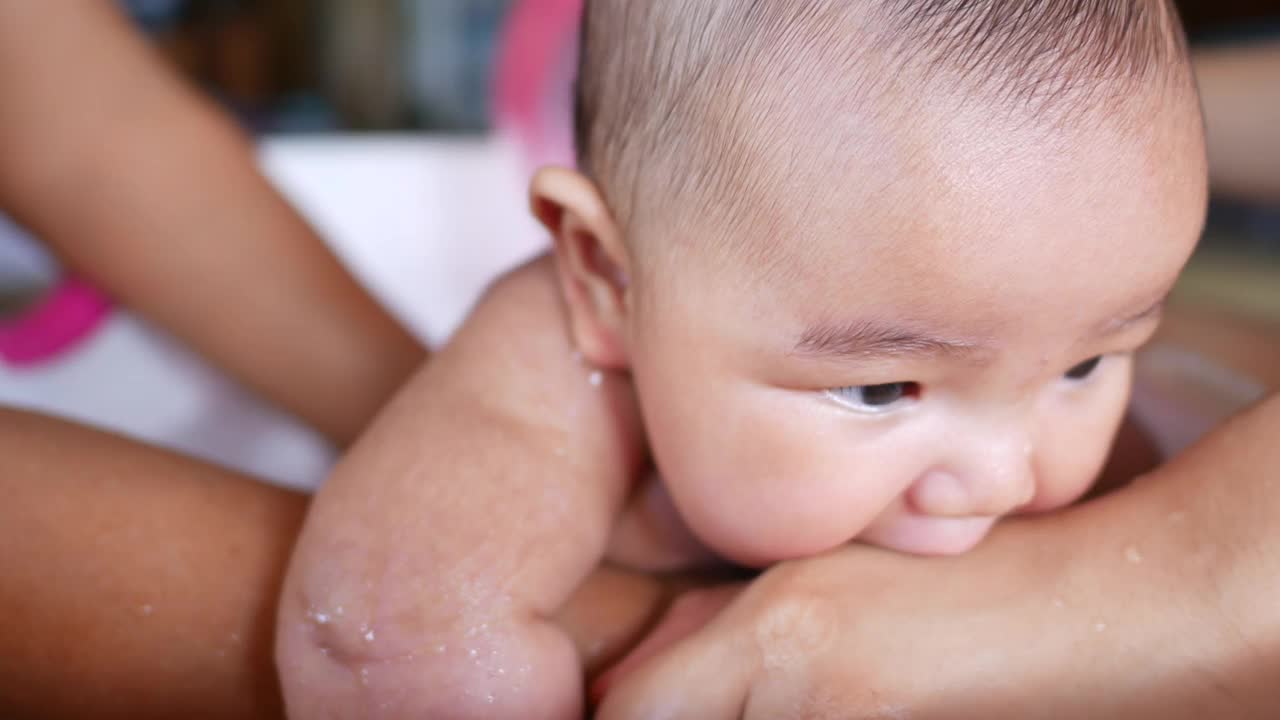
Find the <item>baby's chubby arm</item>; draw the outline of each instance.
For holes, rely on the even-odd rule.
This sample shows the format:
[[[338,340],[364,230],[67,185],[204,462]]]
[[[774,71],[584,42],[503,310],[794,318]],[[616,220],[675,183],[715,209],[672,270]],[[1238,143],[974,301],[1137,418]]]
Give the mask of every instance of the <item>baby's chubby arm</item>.
[[[582,664],[571,640],[550,619],[603,556],[613,520],[643,459],[638,415],[628,385],[617,376],[596,374],[576,360],[565,328],[550,262],[542,259],[506,277],[487,294],[462,330],[393,402],[340,464],[314,501],[294,555],[282,595],[276,654],[290,717],[575,718],[582,714]]]

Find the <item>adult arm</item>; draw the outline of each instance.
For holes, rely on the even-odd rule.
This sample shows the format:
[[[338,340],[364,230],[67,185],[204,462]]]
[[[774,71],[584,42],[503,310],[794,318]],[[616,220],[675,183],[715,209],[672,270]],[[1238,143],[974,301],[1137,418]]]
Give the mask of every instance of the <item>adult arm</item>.
[[[0,409],[0,618],[0,717],[57,719],[268,718],[281,716],[281,703],[270,656],[276,600],[290,549],[305,510],[305,498],[192,460],[57,420]]]
[[[229,120],[172,74],[107,0],[71,0],[67,2],[0,2],[0,185],[0,208],[28,227],[69,265],[266,397],[345,446],[424,358],[424,350],[352,280],[315,234],[258,171],[253,147]]]

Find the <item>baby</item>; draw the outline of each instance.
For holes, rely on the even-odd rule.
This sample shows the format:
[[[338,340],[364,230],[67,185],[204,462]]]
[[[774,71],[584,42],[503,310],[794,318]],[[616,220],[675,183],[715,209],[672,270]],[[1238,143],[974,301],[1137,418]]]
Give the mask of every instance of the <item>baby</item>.
[[[1059,509],[1084,494],[1101,469],[1127,403],[1132,355],[1156,330],[1162,302],[1197,238],[1205,202],[1197,100],[1173,11],[1159,0],[1013,1],[884,0],[642,3],[602,0],[588,5],[580,83],[578,141],[583,174],[548,169],[533,183],[535,210],[556,239],[556,255],[577,348],[596,367],[630,372],[640,401],[652,453],[676,508],[696,538],[730,561],[756,566],[819,553],[855,539],[906,552],[941,554],[967,551],[1004,515]]]
[[[1166,0],[592,0],[585,16],[577,114],[581,172],[548,168],[533,181],[533,208],[555,239],[556,268],[584,385],[626,374],[633,383],[659,479],[640,489],[613,523],[609,559],[649,568],[674,568],[710,555],[753,568],[809,556],[855,541],[909,553],[954,555],[974,547],[1000,517],[1061,509],[1087,492],[1107,458],[1128,400],[1133,353],[1156,331],[1163,302],[1200,234],[1206,190],[1200,113],[1176,13]],[[520,588],[536,577],[480,562],[448,528],[494,543],[487,506],[434,503],[428,486],[417,498],[371,493],[385,503],[417,503],[421,537],[395,539],[422,548],[431,577],[413,581],[436,600],[429,618],[415,622],[421,641],[401,653],[441,654],[438,668],[418,673],[429,705],[399,706],[404,713],[432,717],[571,717],[580,712],[581,679],[556,672],[543,607],[522,606]],[[544,494],[466,488],[460,492],[504,497],[502,512],[531,564],[550,562],[539,541],[570,531],[551,515],[521,509],[545,502]],[[557,457],[593,451],[548,433]],[[571,508],[584,523],[601,522],[598,503]],[[360,641],[327,628],[325,648]],[[538,384],[538,370],[510,365],[523,383]],[[518,683],[505,675],[510,666],[526,670]]]

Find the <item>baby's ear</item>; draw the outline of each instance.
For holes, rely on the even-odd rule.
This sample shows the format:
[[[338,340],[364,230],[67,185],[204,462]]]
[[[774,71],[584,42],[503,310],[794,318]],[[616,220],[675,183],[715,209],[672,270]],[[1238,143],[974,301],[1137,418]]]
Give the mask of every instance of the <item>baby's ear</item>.
[[[596,185],[578,172],[561,168],[545,168],[534,177],[531,190],[532,211],[553,236],[560,282],[570,316],[571,328],[578,350],[595,366],[606,369],[625,369],[628,365],[626,335],[630,258],[619,229]]]

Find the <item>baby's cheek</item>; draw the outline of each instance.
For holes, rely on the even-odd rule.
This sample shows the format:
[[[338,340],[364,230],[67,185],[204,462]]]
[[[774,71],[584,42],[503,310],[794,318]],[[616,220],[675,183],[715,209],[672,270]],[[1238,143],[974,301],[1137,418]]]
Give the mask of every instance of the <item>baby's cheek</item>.
[[[1036,495],[1032,501],[1020,509],[1016,514],[1031,514],[1052,512],[1071,505],[1087,494],[1094,483],[1101,465],[1101,460],[1094,462],[1086,458],[1072,458],[1073,462],[1066,466],[1060,466],[1052,477],[1044,478],[1039,484]]]
[[[695,536],[719,554],[735,562],[752,566],[763,566],[786,560],[819,554],[850,541],[870,522],[884,505],[883,500],[867,496],[863,491],[867,486],[844,474],[835,476],[821,468],[798,461],[786,470],[761,463],[754,467],[742,466],[738,474],[703,483],[705,476],[688,476],[672,480],[671,492]]]
[[[892,480],[902,468],[889,468],[901,454],[870,441],[849,423],[843,423],[809,394],[785,392],[750,384],[709,382],[699,402],[688,402],[689,394],[649,392],[642,399],[652,449],[675,505],[695,537],[719,555],[740,564],[760,566],[821,553],[853,540],[901,491],[903,483]]]
[[[1092,488],[1108,458],[1123,416],[1127,398],[1127,383],[1116,378],[1077,416],[1067,416],[1053,421],[1056,431],[1042,434],[1043,439],[1037,443],[1036,460],[1037,492],[1033,501],[1023,508],[1023,513],[1042,513],[1060,509],[1077,501]]]

